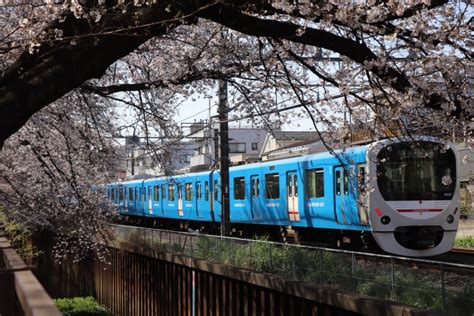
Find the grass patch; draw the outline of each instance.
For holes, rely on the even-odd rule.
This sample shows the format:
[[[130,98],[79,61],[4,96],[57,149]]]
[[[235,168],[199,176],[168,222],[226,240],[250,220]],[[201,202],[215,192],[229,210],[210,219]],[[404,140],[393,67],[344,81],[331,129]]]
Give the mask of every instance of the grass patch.
[[[470,248],[474,248],[474,236],[466,236],[455,240],[454,246],[457,247]]]
[[[106,308],[98,303],[94,298],[89,296],[90,297],[83,297],[67,298],[55,299],[54,301],[56,305],[65,316],[94,316],[98,315],[105,316],[109,314]]]

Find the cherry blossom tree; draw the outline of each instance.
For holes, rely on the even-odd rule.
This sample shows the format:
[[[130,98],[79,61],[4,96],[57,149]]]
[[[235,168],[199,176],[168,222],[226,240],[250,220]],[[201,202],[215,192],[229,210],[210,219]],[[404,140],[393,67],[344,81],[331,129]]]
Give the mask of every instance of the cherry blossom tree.
[[[266,126],[277,120],[283,122],[309,117],[328,143],[344,142],[351,138],[353,127],[362,127],[374,139],[388,135],[435,134],[442,137],[454,133],[465,139],[470,139],[474,111],[472,101],[472,8],[468,2],[435,0],[385,1],[330,1],[270,2],[264,1],[108,0],[11,1],[0,8],[0,12],[5,18],[0,21],[0,141],[3,145],[2,176],[17,191],[4,195],[15,205],[21,205],[16,214],[24,217],[23,210],[45,209],[34,221],[51,227],[62,226],[59,235],[72,231],[67,224],[59,225],[69,214],[59,198],[52,202],[47,196],[66,196],[72,191],[81,192],[94,183],[107,182],[104,162],[114,156],[113,138],[121,128],[128,128],[117,115],[128,111],[133,118],[129,124],[146,136],[160,136],[174,143],[183,137],[172,118],[185,99],[207,94],[217,80],[227,80],[233,120],[247,119]],[[97,193],[91,191],[75,210],[83,215],[82,230],[72,230],[77,241],[86,227],[89,237],[101,230],[102,214],[91,216]],[[21,188],[22,181],[35,188],[32,196]],[[155,146],[160,153],[166,146]],[[98,224],[89,225],[87,218]]]

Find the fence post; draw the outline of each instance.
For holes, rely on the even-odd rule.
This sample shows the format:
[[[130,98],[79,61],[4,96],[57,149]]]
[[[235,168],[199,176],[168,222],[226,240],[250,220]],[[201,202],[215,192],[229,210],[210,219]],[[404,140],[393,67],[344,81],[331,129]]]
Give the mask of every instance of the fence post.
[[[446,297],[445,280],[444,271],[444,267],[443,263],[440,263],[441,281],[441,290],[442,308],[442,312],[446,312]]]

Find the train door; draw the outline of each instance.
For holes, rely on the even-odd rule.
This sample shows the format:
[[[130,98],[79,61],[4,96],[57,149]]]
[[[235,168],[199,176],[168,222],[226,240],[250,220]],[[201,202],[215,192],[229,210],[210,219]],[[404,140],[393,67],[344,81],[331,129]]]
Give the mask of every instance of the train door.
[[[196,192],[195,200],[195,204],[196,216],[199,217],[200,217],[200,212],[199,214],[200,209],[200,205],[202,198],[201,186],[201,182],[199,181],[198,180],[195,184]]]
[[[250,184],[251,182],[251,202],[250,200],[251,208],[251,214],[253,219],[259,219],[259,215],[258,204],[260,196],[260,182],[258,176],[259,175],[252,175],[250,179],[251,179]]]
[[[290,221],[300,221],[300,217],[298,203],[298,177],[295,171],[291,171],[287,173],[287,184],[286,188],[287,196],[287,210]]]
[[[182,190],[182,186],[179,184],[177,184],[177,196],[178,202],[177,200],[178,210],[178,214],[179,216],[183,216],[184,215],[183,208]]]
[[[334,183],[335,205],[335,213],[336,221],[341,224],[350,224],[349,219],[347,215],[350,208],[349,193],[349,180],[347,172],[343,167],[339,166],[334,168]]]
[[[147,205],[148,213],[151,215],[153,213],[152,194],[152,187],[150,186],[148,186],[147,193]]]

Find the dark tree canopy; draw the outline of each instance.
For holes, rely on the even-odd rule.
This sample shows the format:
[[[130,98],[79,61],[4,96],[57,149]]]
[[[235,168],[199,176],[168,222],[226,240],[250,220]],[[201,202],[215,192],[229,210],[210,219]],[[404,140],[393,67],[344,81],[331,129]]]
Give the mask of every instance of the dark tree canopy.
[[[144,1],[97,1],[61,2],[61,8],[47,0],[49,15],[37,16],[31,20],[45,19],[40,23],[28,22],[33,30],[43,29],[34,38],[20,39],[24,41],[12,56],[17,56],[15,63],[7,63],[0,79],[0,141],[3,142],[20,128],[36,112],[92,78],[101,78],[111,64],[129,54],[151,39],[165,36],[183,24],[191,24],[193,28],[205,27],[202,20],[211,21],[244,34],[262,39],[285,48],[284,57],[302,65],[315,75],[337,87],[341,84],[319,73],[310,54],[305,55],[305,47],[320,48],[348,59],[360,66],[358,72],[365,72],[365,79],[372,87],[380,89],[380,94],[395,92],[412,96],[416,93],[423,106],[436,110],[446,110],[455,117],[472,118],[471,102],[466,99],[466,79],[472,68],[472,53],[469,49],[468,29],[470,9],[467,4],[458,7],[447,1],[415,1],[411,4],[381,3],[375,1],[364,4],[354,3],[338,6],[329,1],[314,3],[289,3],[271,4],[266,1],[207,1],[167,0],[148,3]],[[395,61],[406,53],[417,53],[418,60],[412,61],[410,66],[401,66]],[[26,41],[33,41],[28,51],[18,54]],[[384,100],[379,105],[397,107],[391,100]],[[6,33],[2,50],[6,51],[8,46]],[[453,64],[442,69],[443,59]],[[430,63],[430,73],[421,69]],[[194,80],[196,73],[183,80]],[[433,89],[433,85],[441,85],[440,90]],[[391,43],[381,43],[389,37]],[[348,90],[348,96],[355,93]],[[12,14],[11,19],[18,17]]]

